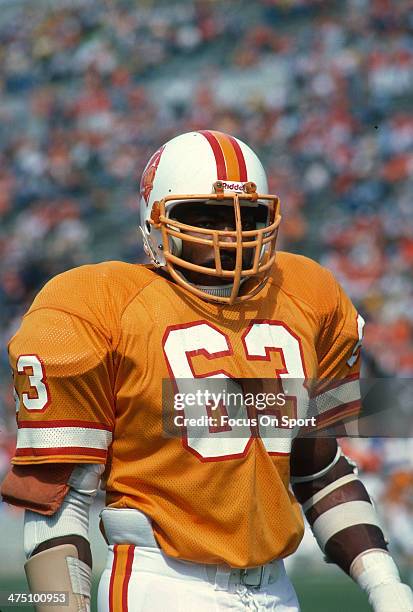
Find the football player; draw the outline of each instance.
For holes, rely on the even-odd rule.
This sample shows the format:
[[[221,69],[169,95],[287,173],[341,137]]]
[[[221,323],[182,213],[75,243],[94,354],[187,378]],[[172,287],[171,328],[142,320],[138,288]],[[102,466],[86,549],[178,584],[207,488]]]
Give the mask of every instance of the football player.
[[[297,428],[277,423],[281,407],[258,409],[225,401],[184,404],[185,425],[171,430],[170,386],[174,392],[212,382],[232,391],[253,389],[255,382],[273,380],[284,394],[286,414],[301,418],[309,416],[310,394],[317,407],[316,431],[358,413],[360,401],[358,382],[362,320],[330,272],[309,259],[275,250],[280,217],[278,196],[268,193],[266,174],[256,154],[240,140],[217,131],[197,131],[178,136],[161,147],[148,162],[141,181],[141,235],[151,266],[111,262],[83,266],[55,277],[38,294],[9,346],[18,410],[18,440],[12,468],[2,486],[6,501],[25,508],[24,542],[27,580],[32,591],[68,591],[70,611],[90,609],[91,555],[88,537],[88,513],[101,479],[106,490],[106,507],[101,514],[101,528],[108,544],[107,564],[99,584],[98,609],[105,612],[248,610],[298,611],[299,605],[282,560],[296,550],[304,533],[300,504],[327,559],[339,565],[367,593],[374,612],[413,612],[412,592],[401,580],[387,547],[376,512],[352,462],[343,455],[334,437],[297,437]],[[215,414],[214,424],[199,425],[196,417]],[[261,420],[262,415],[275,417],[272,422]]]

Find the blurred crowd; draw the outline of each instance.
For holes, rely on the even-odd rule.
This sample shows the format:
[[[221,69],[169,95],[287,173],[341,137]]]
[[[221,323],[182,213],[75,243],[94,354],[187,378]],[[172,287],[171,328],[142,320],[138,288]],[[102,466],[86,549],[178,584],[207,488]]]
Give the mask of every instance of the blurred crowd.
[[[50,276],[77,265],[107,259],[144,260],[137,238],[137,190],[142,169],[152,152],[176,133],[208,127],[232,133],[247,142],[260,154],[268,171],[271,189],[280,195],[283,207],[282,248],[311,255],[333,270],[367,320],[365,346],[374,357],[379,373],[407,377],[413,374],[413,209],[411,198],[413,183],[413,3],[409,0],[256,0],[178,0],[170,1],[61,0],[54,3],[3,3],[0,27],[0,380],[8,380],[6,344],[37,291]],[[0,470],[4,467],[13,443],[3,430],[13,432],[14,409],[9,384],[2,384],[0,394],[0,426],[3,431]]]

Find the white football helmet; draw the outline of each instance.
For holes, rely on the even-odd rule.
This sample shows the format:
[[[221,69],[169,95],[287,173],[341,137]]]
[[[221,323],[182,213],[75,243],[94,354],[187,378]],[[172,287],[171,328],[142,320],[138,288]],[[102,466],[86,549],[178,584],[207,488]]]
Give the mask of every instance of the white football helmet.
[[[175,282],[204,299],[231,304],[248,299],[257,293],[267,281],[275,258],[275,244],[281,217],[279,213],[279,198],[275,195],[269,195],[266,174],[258,157],[245,143],[229,135],[220,132],[203,130],[186,133],[174,138],[158,149],[148,162],[143,173],[140,186],[140,227],[145,251],[155,266],[165,268]],[[235,221],[235,230],[216,230],[189,225],[171,218],[171,213],[175,205],[185,203],[189,206],[194,203],[204,202],[206,206],[224,205],[233,206]],[[182,242],[186,240],[210,246],[214,253],[215,265],[213,269],[195,264],[182,258]],[[256,230],[242,231],[240,206],[254,207],[263,206],[267,209],[266,222],[257,223]],[[223,290],[222,285],[213,289],[192,284],[185,276],[185,269],[228,280],[228,284]],[[221,249],[235,248],[235,264],[233,270],[224,270],[221,261]],[[243,249],[254,249],[249,269],[243,269]],[[205,238],[197,238],[185,232],[204,234]]]

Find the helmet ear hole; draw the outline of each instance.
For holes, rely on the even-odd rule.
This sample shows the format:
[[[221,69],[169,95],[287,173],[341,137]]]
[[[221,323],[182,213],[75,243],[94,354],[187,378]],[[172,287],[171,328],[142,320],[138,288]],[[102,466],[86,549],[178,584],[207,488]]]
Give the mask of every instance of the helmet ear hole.
[[[169,238],[170,242],[170,246],[172,254],[178,257],[180,257],[182,253],[182,241],[181,239],[176,237],[177,236],[170,236]]]
[[[148,220],[145,221],[145,226],[148,233],[152,232],[151,231],[151,226]]]

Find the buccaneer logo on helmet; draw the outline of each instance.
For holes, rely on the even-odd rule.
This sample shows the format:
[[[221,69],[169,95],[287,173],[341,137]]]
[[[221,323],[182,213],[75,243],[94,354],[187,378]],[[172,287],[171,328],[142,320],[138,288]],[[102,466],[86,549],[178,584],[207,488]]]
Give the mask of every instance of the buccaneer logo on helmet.
[[[140,227],[145,251],[156,266],[165,268],[175,282],[192,293],[210,301],[233,304],[250,298],[261,290],[267,281],[275,258],[275,244],[281,217],[279,213],[279,198],[269,193],[266,175],[258,156],[245,143],[229,135],[215,131],[202,130],[180,135],[166,143],[151,159],[144,171],[141,184]],[[232,206],[234,211],[234,229],[212,229],[187,224],[181,216],[179,221],[173,218],[172,211],[177,204],[191,206],[203,203],[207,206],[221,205]],[[182,244],[186,241],[210,247],[214,257],[214,268],[195,264],[182,257]],[[192,284],[184,273],[194,272],[218,278],[227,282],[228,293],[223,295],[222,291],[215,294],[203,286]],[[257,208],[255,229],[243,230],[241,211],[242,207]],[[221,256],[232,249],[235,255],[233,269],[226,269]],[[246,250],[253,254],[248,258],[242,257]]]
[[[154,153],[154,154],[149,161],[142,175],[140,186],[140,193],[148,205],[150,194],[153,188],[153,182],[155,178],[156,172],[159,165],[160,159],[165,148],[165,144]]]

